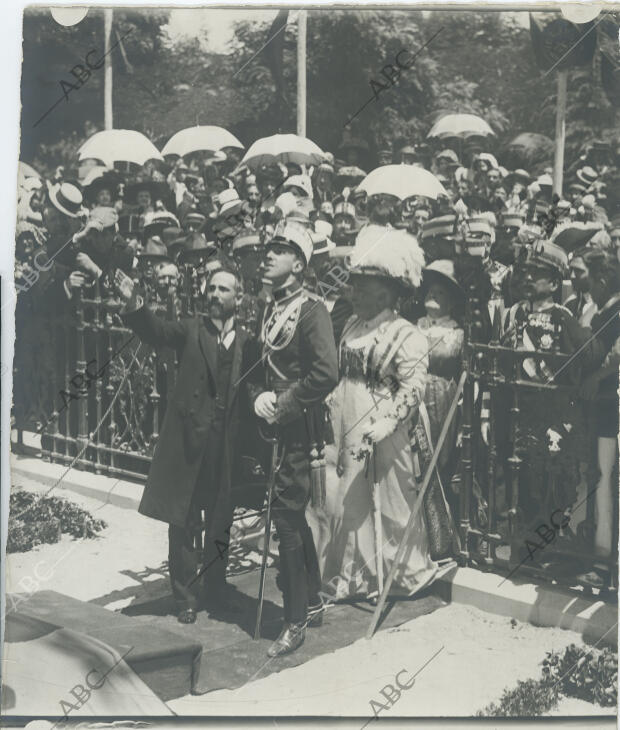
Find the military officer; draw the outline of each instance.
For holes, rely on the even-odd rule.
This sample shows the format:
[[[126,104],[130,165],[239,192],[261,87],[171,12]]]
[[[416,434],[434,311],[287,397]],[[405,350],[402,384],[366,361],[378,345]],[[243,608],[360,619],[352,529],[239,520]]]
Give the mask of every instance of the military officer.
[[[312,493],[313,503],[320,502],[321,480],[316,457],[326,437],[324,399],[338,382],[337,355],[330,315],[319,297],[303,288],[301,282],[312,254],[313,242],[306,228],[285,219],[276,229],[273,239],[266,246],[265,275],[273,284],[273,300],[265,310],[261,332],[263,372],[248,385],[256,414],[274,427],[280,443],[280,466],[277,472],[272,506],[275,526],[279,537],[280,572],[284,611],[284,623],[281,633],[268,652],[271,657],[285,654],[298,648],[304,642],[306,625],[320,625],[322,618],[319,591],[321,583],[315,545],[304,513]],[[311,465],[310,454],[312,448],[314,457]]]

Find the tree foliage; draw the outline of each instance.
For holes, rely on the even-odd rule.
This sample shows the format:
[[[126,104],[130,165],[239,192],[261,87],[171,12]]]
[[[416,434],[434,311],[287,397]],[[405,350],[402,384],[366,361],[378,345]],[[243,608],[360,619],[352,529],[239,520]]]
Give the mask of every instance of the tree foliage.
[[[482,115],[496,131],[495,152],[520,132],[531,131],[554,137],[556,73],[545,75],[537,68],[528,27],[513,13],[467,11],[359,10],[317,10],[308,11],[307,134],[323,148],[336,152],[345,134],[364,137],[372,148],[399,141],[422,142],[433,122],[445,112],[468,112]],[[294,10],[283,33],[283,94],[278,96],[263,46],[268,38],[270,23],[236,22],[230,54],[208,53],[203,38],[171,42],[166,33],[167,10],[115,10],[115,30],[126,36],[122,49],[114,49],[114,126],[143,130],[160,145],[181,128],[195,124],[219,124],[232,130],[247,145],[262,135],[296,131],[296,23]],[[47,168],[64,161],[84,137],[86,121],[101,129],[103,120],[103,71],[94,71],[82,88],[71,93],[34,129],[37,118],[61,96],[60,79],[71,80],[70,71],[91,48],[103,48],[103,12],[93,9],[76,27],[64,28],[52,21],[47,10],[28,10],[24,17],[24,57],[22,95],[22,159],[39,162]],[[618,112],[601,86],[601,53],[597,50],[592,65],[568,72],[567,158],[574,157],[581,147],[596,137],[611,138],[618,126]],[[441,32],[416,56],[412,69],[403,71],[391,87],[381,72],[403,48],[414,55],[437,30]],[[608,17],[595,32],[609,35],[607,25],[616,21]],[[370,81],[387,86],[376,96]],[[365,108],[349,121],[367,101]]]

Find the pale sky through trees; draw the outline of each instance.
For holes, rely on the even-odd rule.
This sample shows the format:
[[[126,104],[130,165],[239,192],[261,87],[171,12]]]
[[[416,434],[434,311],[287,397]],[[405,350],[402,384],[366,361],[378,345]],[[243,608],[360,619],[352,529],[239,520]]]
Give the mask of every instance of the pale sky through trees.
[[[200,37],[204,35],[206,39],[205,50],[221,53],[225,53],[230,50],[228,46],[233,36],[233,24],[238,20],[252,20],[258,22],[271,23],[279,10],[273,8],[252,10],[248,8],[219,8],[215,9],[201,8],[182,8],[171,10],[170,21],[166,28],[172,41],[180,40],[184,37]],[[527,12],[503,13],[517,17],[522,24],[527,27],[529,23]]]

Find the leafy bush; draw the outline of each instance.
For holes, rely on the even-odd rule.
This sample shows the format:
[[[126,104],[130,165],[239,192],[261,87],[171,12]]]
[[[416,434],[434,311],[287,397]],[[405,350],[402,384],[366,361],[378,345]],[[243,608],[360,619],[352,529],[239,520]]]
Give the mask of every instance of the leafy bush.
[[[477,716],[511,717],[516,716],[537,716],[549,711],[558,703],[558,688],[545,680],[535,680],[531,679],[526,681],[519,681],[516,688],[504,691],[498,703],[492,703],[483,710],[478,712]]]
[[[69,534],[78,537],[91,538],[107,526],[105,521],[93,518],[91,514],[68,500],[56,497],[40,496],[21,489],[10,493],[10,509],[7,542],[7,553],[25,552],[40,544],[48,544],[58,542],[62,533]]]
[[[477,716],[537,716],[549,711],[556,705],[561,695],[577,698],[604,706],[617,706],[617,679],[618,661],[617,656],[609,647],[602,650],[589,649],[571,644],[560,654],[556,652],[548,652],[542,663],[542,678],[537,680],[519,681],[516,688],[504,691],[498,703],[493,703],[477,713]]]
[[[547,657],[543,662],[543,676],[559,686],[563,694],[585,700],[589,702],[595,702],[602,706],[617,706],[617,686],[618,656],[610,649],[605,647],[602,651],[592,650],[571,644],[561,656],[555,652],[548,652]]]

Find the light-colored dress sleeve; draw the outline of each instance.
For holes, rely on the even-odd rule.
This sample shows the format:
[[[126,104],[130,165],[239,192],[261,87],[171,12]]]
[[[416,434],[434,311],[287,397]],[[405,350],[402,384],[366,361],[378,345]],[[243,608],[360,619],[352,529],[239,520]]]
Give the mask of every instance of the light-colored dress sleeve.
[[[428,356],[428,341],[425,335],[415,326],[411,325],[404,339],[397,350],[392,360],[390,368],[385,380],[395,379],[399,389],[393,394],[393,403],[386,416],[394,420],[394,429],[413,418],[424,396],[429,361]]]

